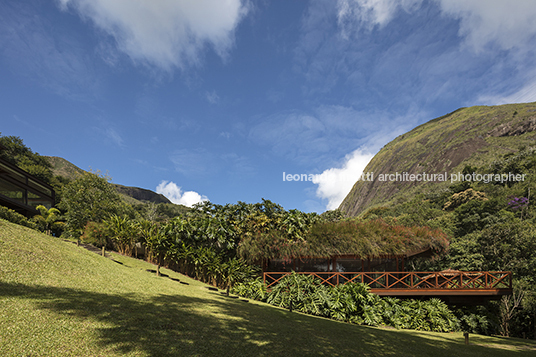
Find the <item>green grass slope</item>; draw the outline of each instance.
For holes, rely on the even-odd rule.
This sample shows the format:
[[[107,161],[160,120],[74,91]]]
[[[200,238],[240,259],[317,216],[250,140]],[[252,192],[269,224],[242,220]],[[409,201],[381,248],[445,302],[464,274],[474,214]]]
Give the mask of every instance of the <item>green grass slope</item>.
[[[497,106],[478,106],[460,109],[439,118],[434,119],[398,137],[383,147],[368,164],[364,172],[374,173],[374,181],[363,181],[356,177],[356,183],[338,208],[350,216],[356,216],[371,207],[405,201],[417,192],[436,192],[449,186],[451,182],[404,182],[380,181],[378,175],[400,173],[417,174],[421,173],[436,174],[447,172],[450,180],[450,174],[461,172],[466,165],[475,166],[483,166],[492,162],[504,154],[515,152],[521,147],[534,145],[536,137],[536,102],[534,103],[512,104]]]
[[[290,312],[257,302],[229,298],[216,291],[209,291],[205,285],[174,272],[163,270],[171,278],[157,277],[145,270],[155,268],[147,263],[113,254],[118,263],[65,241],[55,238],[0,220],[0,356],[308,356],[385,356],[389,355],[412,356],[533,356],[536,350],[536,345],[529,342],[472,335],[470,346],[465,346],[461,333],[442,334],[392,330],[352,325]],[[181,279],[186,285],[169,278]]]

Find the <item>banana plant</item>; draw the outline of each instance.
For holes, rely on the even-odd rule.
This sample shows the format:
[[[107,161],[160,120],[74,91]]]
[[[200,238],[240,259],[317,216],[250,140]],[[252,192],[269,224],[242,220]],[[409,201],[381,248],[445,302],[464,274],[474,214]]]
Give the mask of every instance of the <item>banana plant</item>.
[[[225,262],[221,266],[221,274],[223,282],[226,287],[226,293],[229,297],[230,289],[237,283],[251,279],[254,274],[253,268],[247,265],[242,259],[232,258]]]
[[[119,216],[114,214],[104,221],[105,224],[112,236],[112,239],[116,244],[120,253],[125,254],[129,254],[132,250],[136,235],[137,235],[137,228],[134,223],[128,217],[124,216]]]
[[[157,267],[156,274],[158,276],[160,276],[160,269],[162,265],[164,260],[170,256],[173,252],[171,248],[172,247],[173,237],[167,233],[165,227],[159,227],[155,225],[149,228],[146,232],[145,241],[147,247],[153,256],[156,260]]]

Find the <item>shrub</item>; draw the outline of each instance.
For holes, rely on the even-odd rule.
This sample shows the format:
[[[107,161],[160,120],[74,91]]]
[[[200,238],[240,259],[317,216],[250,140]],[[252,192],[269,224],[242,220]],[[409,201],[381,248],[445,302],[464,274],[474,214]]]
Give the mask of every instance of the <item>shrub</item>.
[[[482,314],[472,313],[467,313],[469,314],[464,314],[459,317],[460,327],[461,331],[477,334],[489,335],[492,330],[492,323],[486,315]]]
[[[315,278],[311,275],[300,274],[293,272],[289,275],[283,277],[270,293],[266,301],[273,305],[283,307],[290,310],[294,310],[315,315],[326,316],[328,312],[327,307],[328,294],[325,291],[327,288],[321,284],[320,280]]]
[[[91,244],[95,246],[100,247],[104,246],[111,249],[111,243],[109,237],[108,239],[109,234],[108,230],[105,224],[101,223],[93,222],[88,222],[85,227],[82,235],[80,238],[84,243]]]
[[[38,229],[35,223],[30,220],[27,219],[24,215],[20,214],[15,211],[4,206],[0,206],[0,218],[4,219],[13,223],[24,226],[34,229]]]
[[[367,284],[359,283],[348,283],[344,285],[338,285],[328,289],[329,298],[328,302],[329,312],[329,317],[335,319],[358,324],[374,325],[378,325],[382,323],[381,315],[378,308],[381,300],[377,295],[370,293],[370,289]]]
[[[350,283],[333,287],[329,287],[322,285],[320,280],[309,275],[293,273],[284,277],[268,295],[267,302],[274,305],[296,310],[305,313],[322,316],[351,323],[371,325],[387,325],[399,328],[441,332],[445,332],[459,330],[459,320],[443,301],[436,299],[424,300],[401,300],[394,298],[383,298],[371,293],[368,285],[360,283]],[[250,293],[249,287],[241,285],[241,289],[246,293]],[[261,284],[260,279],[254,284]]]
[[[246,298],[265,302],[267,298],[268,294],[266,287],[262,279],[258,278],[256,279],[240,283],[234,286],[231,290],[232,293]]]
[[[444,205],[443,209],[447,211],[452,210],[467,202],[472,201],[470,200],[486,201],[488,200],[484,192],[476,191],[470,188],[466,190],[458,193],[453,194],[449,199]]]

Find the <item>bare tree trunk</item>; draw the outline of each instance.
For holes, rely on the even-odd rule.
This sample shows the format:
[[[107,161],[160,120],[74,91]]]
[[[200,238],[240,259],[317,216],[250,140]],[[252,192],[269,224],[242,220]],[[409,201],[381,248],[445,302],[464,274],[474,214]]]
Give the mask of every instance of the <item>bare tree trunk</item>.
[[[520,306],[523,299],[524,293],[523,291],[518,291],[516,294],[515,290],[512,295],[508,296],[503,296],[501,299],[501,306],[500,310],[501,316],[501,335],[504,336],[509,337],[509,328],[510,322],[517,312],[516,309]]]

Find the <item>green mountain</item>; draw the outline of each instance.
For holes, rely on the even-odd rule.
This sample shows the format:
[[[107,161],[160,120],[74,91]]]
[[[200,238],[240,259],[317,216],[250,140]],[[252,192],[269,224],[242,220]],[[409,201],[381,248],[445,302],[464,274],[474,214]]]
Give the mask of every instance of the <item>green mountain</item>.
[[[171,204],[171,201],[161,194],[156,193],[150,190],[137,187],[132,187],[115,184],[114,185],[117,191],[128,204],[139,204],[144,202],[163,203]],[[59,157],[54,157],[46,156],[53,168],[53,172],[55,176],[60,176],[72,180],[76,179],[80,175],[84,173],[85,171],[63,158]]]
[[[80,175],[84,173],[85,171],[63,158],[59,157],[51,156],[45,156],[53,168],[53,174],[56,176],[60,176],[72,180],[76,179]]]
[[[135,200],[143,202],[164,203],[171,203],[171,201],[167,198],[161,194],[158,194],[150,190],[137,187],[123,186],[124,185],[115,184],[114,185],[119,193],[135,199]]]
[[[536,102],[530,103],[495,106],[478,106],[459,109],[451,113],[432,120],[398,137],[383,147],[365,168],[364,173],[369,173],[369,177],[356,178],[357,181],[339,208],[349,216],[356,216],[371,207],[386,206],[406,201],[417,193],[440,192],[454,183],[452,179],[460,178],[459,173],[473,173],[471,168],[488,166],[508,153],[514,153],[526,147],[535,145],[536,135]]]

